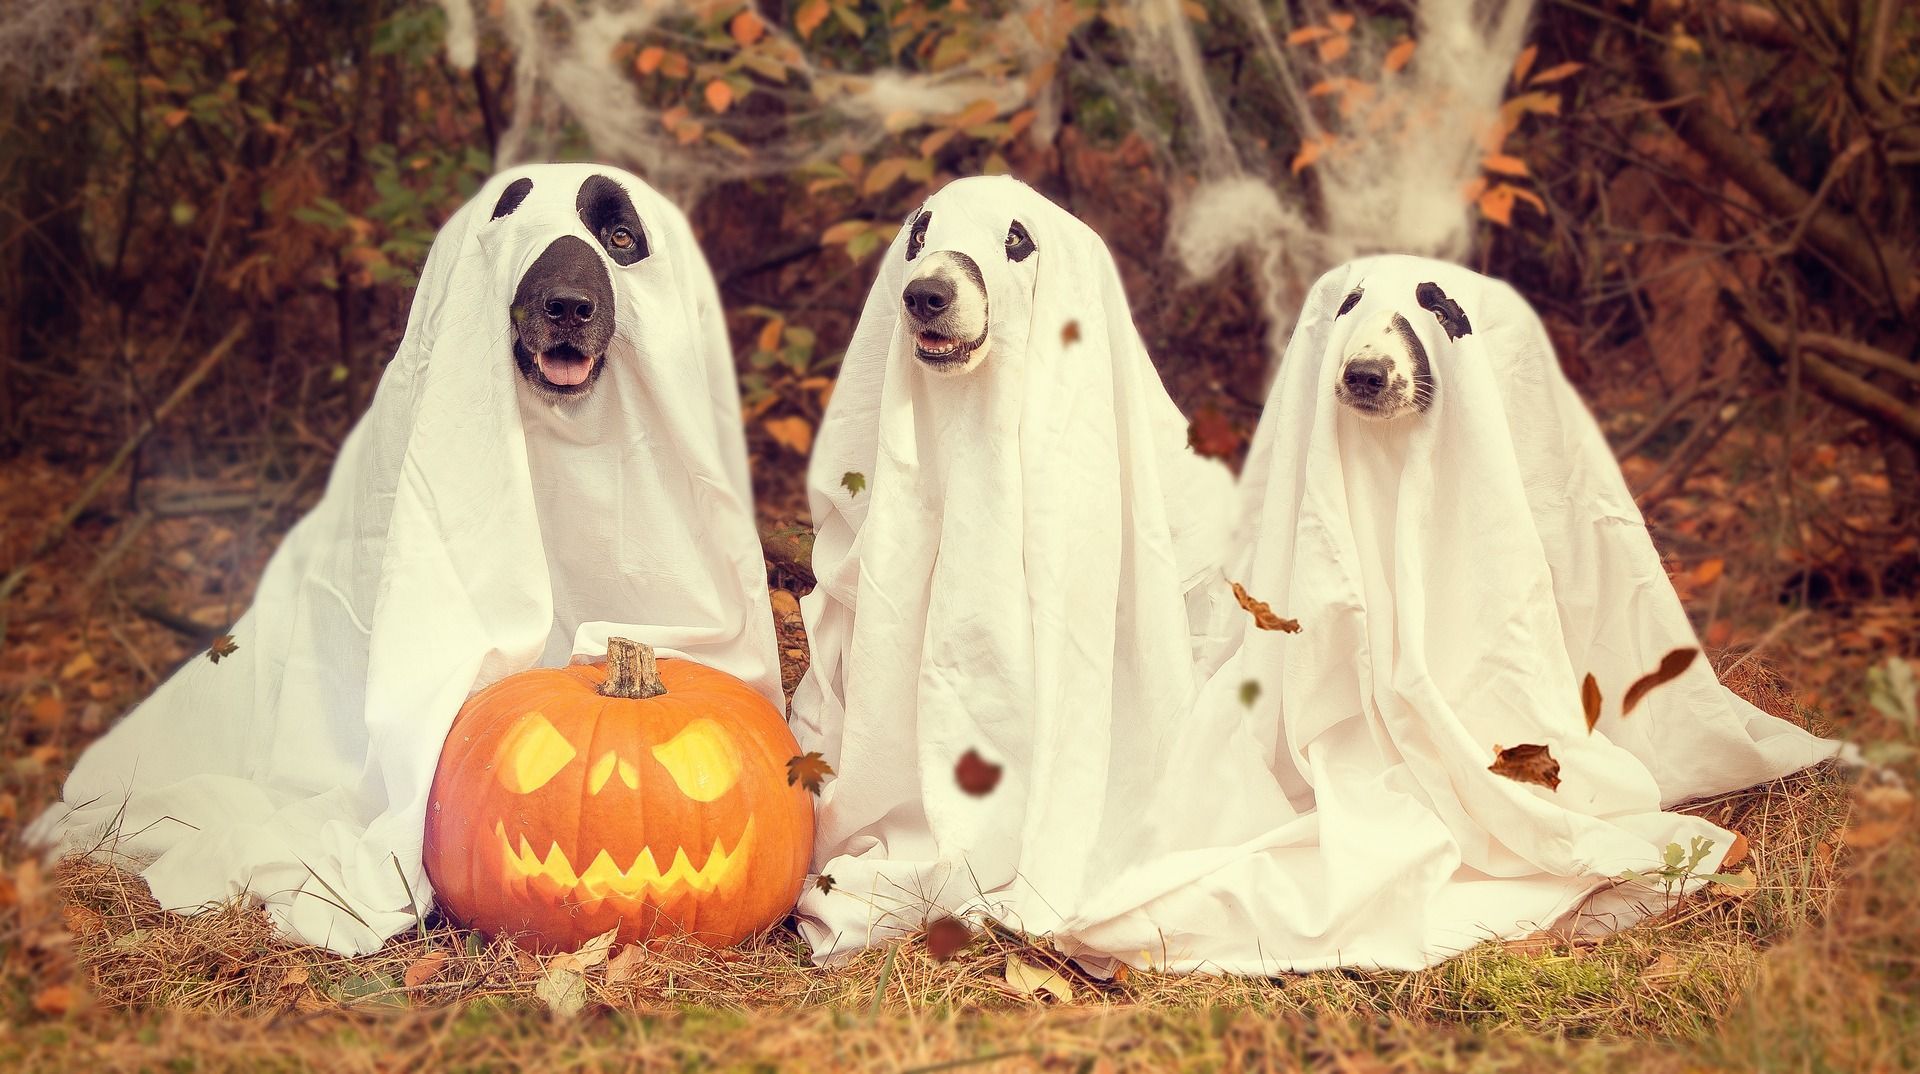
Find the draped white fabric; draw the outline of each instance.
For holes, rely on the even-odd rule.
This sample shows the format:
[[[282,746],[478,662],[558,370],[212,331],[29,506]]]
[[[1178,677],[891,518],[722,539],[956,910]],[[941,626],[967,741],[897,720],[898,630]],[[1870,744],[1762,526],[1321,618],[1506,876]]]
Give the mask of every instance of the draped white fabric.
[[[252,607],[232,630],[239,650],[217,664],[195,657],[81,758],[58,804],[35,823],[28,838],[60,850],[97,849],[137,861],[161,904],[188,912],[247,892],[288,936],[348,954],[370,952],[431,902],[420,854],[428,790],[450,721],[469,694],[510,673],[603,653],[610,632],[731,672],[779,704],[779,671],[747,472],[734,368],[713,278],[681,212],[632,175],[586,164],[521,167],[495,177],[440,232],[423,272],[402,344],[383,375],[371,408],[345,441],[321,502],[293,528],[267,567]],[[635,204],[651,255],[625,268],[608,259],[617,321],[605,372],[587,398],[554,405],[525,386],[510,358],[509,306],[521,275],[555,237],[574,234],[601,250],[576,209],[576,192],[594,174],[616,179]],[[489,219],[507,183],[530,178],[533,190],[512,214]]]
[[[1622,716],[1622,694],[1673,649],[1698,645],[1606,442],[1560,370],[1538,317],[1510,287],[1455,266],[1411,257],[1377,257],[1338,267],[1315,285],[1277,376],[1240,485],[1243,514],[1226,574],[1305,627],[1297,636],[1258,629],[1227,595],[1215,601],[1224,645],[1203,663],[1213,670],[1191,715],[1160,740],[1166,766],[1136,812],[1138,857],[1129,872],[1086,900],[1058,932],[1064,947],[1085,957],[1176,969],[1263,974],[1338,966],[1421,968],[1482,941],[1551,926],[1617,927],[1666,904],[1661,889],[1613,879],[1657,866],[1667,845],[1712,840],[1708,871],[1732,848],[1732,833],[1662,806],[1771,780],[1833,755],[1836,746],[1757,710],[1719,685],[1704,658]],[[1347,334],[1385,309],[1405,316],[1430,357],[1436,393],[1429,411],[1370,422],[1334,398]],[[1557,791],[1489,772],[1496,747],[1545,744],[1562,767]],[[1420,284],[1436,283],[1466,311],[1472,332],[1454,340],[1415,298]],[[1597,728],[1587,731],[1579,683],[1590,672],[1606,698]]]
[[[800,922],[817,960],[826,961],[919,925],[931,915],[976,909],[1041,932],[1121,864],[1106,848],[1126,848],[1152,768],[1152,748],[1184,718],[1195,689],[1186,597],[1213,570],[1232,512],[1228,471],[1187,449],[1187,423],[1167,395],[1133,325],[1113,258],[1090,228],[1011,178],[957,180],[933,196],[923,256],[958,250],[979,265],[990,302],[990,352],[979,367],[960,375],[933,374],[914,356],[902,303],[909,227],[889,249],[843,365],[809,470],[817,588],[803,601],[813,661],[792,702],[793,728],[804,750],[820,750],[839,773],[821,793],[815,863],[837,886],[803,893]],[[958,785],[955,766],[969,750],[1004,770],[996,789],[975,797]],[[1007,255],[1009,226],[1018,220],[1038,249],[1019,262]]]

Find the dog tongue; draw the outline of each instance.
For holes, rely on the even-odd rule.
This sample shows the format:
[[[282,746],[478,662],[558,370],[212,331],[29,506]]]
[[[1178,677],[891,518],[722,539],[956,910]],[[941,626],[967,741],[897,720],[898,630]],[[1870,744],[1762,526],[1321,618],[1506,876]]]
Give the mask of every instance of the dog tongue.
[[[548,381],[558,386],[575,386],[585,381],[591,367],[591,360],[583,356],[555,355],[550,352],[542,352],[536,358],[541,371]]]

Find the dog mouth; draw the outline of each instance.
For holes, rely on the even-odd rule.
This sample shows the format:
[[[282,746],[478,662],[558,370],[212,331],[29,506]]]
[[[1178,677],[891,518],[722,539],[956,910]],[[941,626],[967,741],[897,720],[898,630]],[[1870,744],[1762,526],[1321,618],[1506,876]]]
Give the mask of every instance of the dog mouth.
[[[516,341],[515,346],[522,371],[530,382],[543,391],[558,396],[579,396],[590,391],[604,363],[604,353],[591,355],[570,343],[558,343],[540,352],[530,352],[523,343]]]
[[[964,365],[986,342],[987,332],[983,331],[980,337],[970,342],[957,339],[937,332],[923,330],[916,333],[914,339],[914,354],[920,361],[935,368],[948,368]]]

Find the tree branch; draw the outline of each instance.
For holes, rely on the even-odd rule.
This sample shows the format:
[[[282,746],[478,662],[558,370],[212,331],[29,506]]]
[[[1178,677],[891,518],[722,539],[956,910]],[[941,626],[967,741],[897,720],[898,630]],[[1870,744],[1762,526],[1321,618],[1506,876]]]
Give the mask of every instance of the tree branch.
[[[1914,444],[1920,446],[1920,410],[1809,350],[1817,348],[1814,339],[1833,341],[1834,337],[1800,332],[1798,340],[1800,373],[1808,384],[1825,397]],[[1785,366],[1796,341],[1791,329],[1766,321],[1739,295],[1725,288],[1719,293],[1723,304],[1763,360],[1779,369]],[[1854,350],[1865,346],[1842,340]]]

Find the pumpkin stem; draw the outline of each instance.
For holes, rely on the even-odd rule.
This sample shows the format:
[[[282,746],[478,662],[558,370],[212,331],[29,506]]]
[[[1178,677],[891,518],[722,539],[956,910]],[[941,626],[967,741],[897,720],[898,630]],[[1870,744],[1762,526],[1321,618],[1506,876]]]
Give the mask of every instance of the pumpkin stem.
[[[608,673],[605,681],[597,691],[602,696],[625,699],[640,700],[661,696],[667,692],[658,672],[655,653],[651,646],[624,638],[616,637],[608,639]]]

